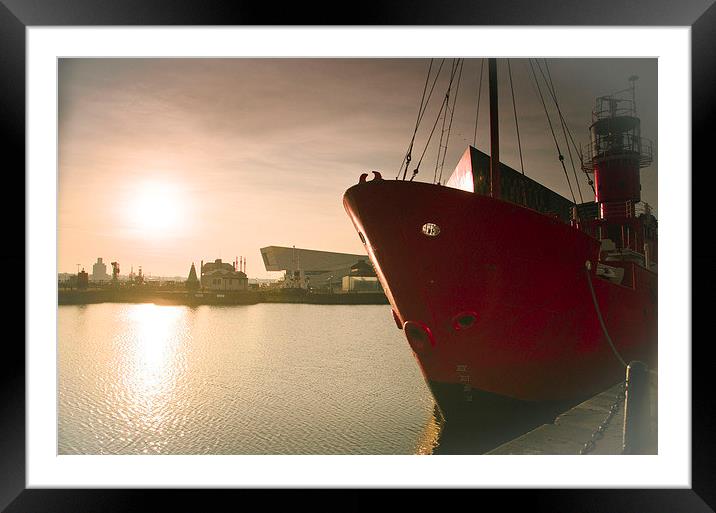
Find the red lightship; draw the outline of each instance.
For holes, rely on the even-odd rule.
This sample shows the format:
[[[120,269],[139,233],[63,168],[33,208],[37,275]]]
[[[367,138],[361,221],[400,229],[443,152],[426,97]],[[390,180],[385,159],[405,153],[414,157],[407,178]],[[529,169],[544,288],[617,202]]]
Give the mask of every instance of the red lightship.
[[[343,203],[368,253],[394,312],[395,323],[403,330],[445,420],[478,415],[489,405],[521,406],[575,403],[624,379],[624,370],[607,339],[607,333],[623,360],[642,360],[655,366],[657,333],[657,222],[648,206],[640,202],[640,169],[651,163],[651,143],[640,137],[640,125],[633,98],[598,97],[590,129],[591,140],[581,166],[593,180],[596,201],[577,204],[499,162],[496,123],[495,62],[490,60],[492,156],[469,146],[445,185],[398,179],[365,179],[345,192]]]

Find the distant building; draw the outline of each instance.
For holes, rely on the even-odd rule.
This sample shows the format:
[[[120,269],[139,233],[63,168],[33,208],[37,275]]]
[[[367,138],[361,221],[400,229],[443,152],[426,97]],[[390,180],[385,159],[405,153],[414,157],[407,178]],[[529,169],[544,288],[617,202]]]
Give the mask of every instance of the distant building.
[[[254,285],[261,287],[264,286],[268,286],[276,284],[278,280],[274,279],[250,278],[249,281],[249,286]]]
[[[196,290],[200,288],[200,283],[197,277],[197,273],[196,272],[194,263],[192,263],[187,281],[186,282],[186,288],[189,290]]]
[[[363,261],[358,261],[351,267],[348,275],[342,278],[342,288],[343,292],[382,292],[382,288],[375,272],[371,264]]]
[[[200,281],[202,289],[227,291],[248,290],[248,280],[245,273],[237,270],[235,266],[229,263],[225,263],[220,259],[216,259],[215,261],[201,265],[201,277]]]
[[[77,276],[77,288],[80,289],[86,289],[88,288],[89,276],[87,272],[86,273],[83,267],[82,271],[79,272]]]
[[[102,258],[98,256],[97,262],[93,266],[92,270],[91,281],[106,281],[110,279],[110,277],[107,273],[107,267]]]
[[[342,286],[342,278],[350,274],[351,266],[359,261],[369,263],[368,255],[351,254],[275,246],[260,248],[266,271],[285,271],[283,286],[289,288],[308,288],[340,291]]]
[[[77,276],[73,274],[69,273],[58,273],[58,288],[72,288],[76,287],[77,280]]]

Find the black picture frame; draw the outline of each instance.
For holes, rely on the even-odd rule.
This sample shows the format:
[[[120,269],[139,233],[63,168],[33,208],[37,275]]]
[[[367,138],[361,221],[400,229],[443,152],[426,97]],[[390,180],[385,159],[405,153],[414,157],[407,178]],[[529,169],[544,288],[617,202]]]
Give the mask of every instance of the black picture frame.
[[[25,126],[25,29],[30,26],[137,25],[552,25],[690,26],[692,49],[692,168],[703,170],[700,174],[664,169],[660,172],[677,172],[692,180],[692,263],[696,287],[705,293],[692,296],[692,324],[711,308],[715,280],[713,276],[714,254],[710,231],[710,212],[698,206],[708,205],[712,162],[709,150],[716,136],[713,121],[716,105],[716,8],[710,0],[654,0],[579,2],[513,0],[489,1],[396,1],[389,3],[342,4],[317,2],[276,5],[242,1],[128,0],[0,0],[0,121],[4,186],[3,221],[6,249],[1,259],[8,280],[3,308],[6,328],[14,327],[12,336],[5,336],[0,359],[0,509],[7,512],[84,511],[115,511],[155,509],[150,504],[164,504],[162,509],[209,510],[209,499],[230,499],[238,509],[258,491],[137,490],[53,490],[25,489],[25,379],[24,322],[25,298],[12,283],[31,272],[25,265],[25,226],[19,222],[20,212],[24,212]],[[636,511],[703,512],[716,509],[716,456],[712,439],[716,432],[716,424],[708,377],[712,364],[706,353],[710,335],[692,337],[692,489],[544,490],[460,491],[428,496],[420,490],[405,495],[401,500],[413,499],[425,507],[476,507],[488,498],[498,499],[501,509],[565,511]],[[339,510],[371,508],[383,504],[383,493],[350,491],[337,496],[335,491],[301,493],[311,504]],[[668,301],[660,313],[668,316]],[[682,345],[690,341],[666,341]]]

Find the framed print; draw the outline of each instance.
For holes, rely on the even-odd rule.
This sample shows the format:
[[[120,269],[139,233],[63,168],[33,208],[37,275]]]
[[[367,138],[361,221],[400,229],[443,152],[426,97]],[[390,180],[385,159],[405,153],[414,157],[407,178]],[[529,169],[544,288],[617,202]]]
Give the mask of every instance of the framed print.
[[[555,509],[710,511],[714,506],[713,417],[704,340],[692,341],[691,320],[711,302],[692,295],[691,278],[706,291],[710,284],[709,212],[690,209],[706,203],[707,181],[689,169],[706,169],[713,105],[716,8],[701,0],[670,8],[645,1],[627,8],[613,1],[598,8],[458,3],[446,7],[427,3],[357,8],[349,23],[331,8],[268,10],[242,3],[235,12],[192,2],[136,4],[32,3],[4,0],[1,12],[4,147],[7,157],[6,229],[13,235],[5,266],[25,276],[23,337],[7,337],[3,380],[0,506],[10,511],[140,508],[146,488],[239,488],[222,494],[248,494],[247,488],[469,488],[473,493],[497,494],[487,488],[530,488],[499,499]],[[658,319],[658,443],[643,455],[584,456],[574,452],[496,450],[545,423],[541,421],[479,450],[446,451],[454,390],[459,390],[460,408],[482,398],[563,399],[571,387],[604,391],[602,361],[614,356],[603,341],[586,366],[559,358],[548,365],[521,364],[499,353],[535,329],[545,341],[529,347],[535,362],[551,357],[545,348],[567,323],[584,339],[607,340],[618,359],[642,360],[617,340],[642,336],[633,326],[656,322],[656,281],[632,309],[625,298],[613,300],[629,312],[622,331],[601,287],[616,282],[614,297],[647,283],[656,270],[655,208],[658,179],[638,172],[659,159],[662,312]],[[555,253],[539,257],[554,276],[570,250],[559,250],[561,228],[587,225],[586,207],[594,206],[594,247],[579,239],[600,263],[576,255],[589,281],[576,284],[590,317],[580,318],[577,303],[527,288],[503,302],[498,316],[487,298],[455,306],[454,296],[499,285],[538,282],[520,266],[550,239]],[[462,226],[465,216],[445,213],[482,193],[529,207],[529,213],[501,213],[541,224],[520,237],[499,239],[496,257],[462,240],[431,261],[429,245],[452,240],[451,230],[478,232],[494,241],[512,228]],[[446,339],[442,329],[460,344],[484,344],[488,337],[510,341],[474,358],[452,353],[442,364],[430,349]],[[603,100],[580,124],[593,128],[586,149],[569,138],[569,103],[588,103]],[[462,255],[488,277],[473,284],[464,276],[441,292]],[[413,219],[416,242],[389,223],[434,203],[447,206]],[[637,181],[626,185],[603,171],[628,154]],[[556,165],[569,187],[530,177],[531,167]],[[395,119],[413,118],[419,112],[406,155]],[[643,221],[611,226],[618,205]],[[7,320],[20,318],[20,298],[8,290]],[[620,105],[630,105],[622,131],[609,122]],[[552,321],[525,315],[528,304],[550,312]],[[199,492],[174,491],[181,502],[204,500]],[[543,376],[563,373],[559,390],[546,386]],[[424,289],[411,289],[424,272],[434,277]],[[394,186],[413,188],[404,206]],[[396,177],[390,167],[395,156],[405,158]],[[622,86],[626,100],[603,95]],[[371,186],[383,199],[360,199]],[[489,119],[500,104],[501,125]],[[528,139],[543,136],[544,152]],[[576,295],[561,278],[563,296]],[[540,93],[528,101],[521,88]],[[575,94],[561,83],[569,75]],[[356,502],[371,499],[352,490]]]

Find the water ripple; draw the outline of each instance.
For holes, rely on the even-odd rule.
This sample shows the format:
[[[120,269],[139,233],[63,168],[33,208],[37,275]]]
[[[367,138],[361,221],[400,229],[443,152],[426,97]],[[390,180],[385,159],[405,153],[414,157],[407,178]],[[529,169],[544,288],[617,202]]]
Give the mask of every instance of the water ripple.
[[[406,454],[431,452],[440,431],[433,413],[434,404],[401,332],[395,329],[388,306],[348,306],[265,304],[227,308],[112,304],[59,307],[58,321],[59,367],[59,453],[64,454]]]

